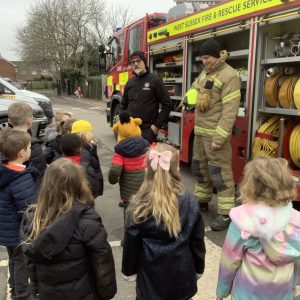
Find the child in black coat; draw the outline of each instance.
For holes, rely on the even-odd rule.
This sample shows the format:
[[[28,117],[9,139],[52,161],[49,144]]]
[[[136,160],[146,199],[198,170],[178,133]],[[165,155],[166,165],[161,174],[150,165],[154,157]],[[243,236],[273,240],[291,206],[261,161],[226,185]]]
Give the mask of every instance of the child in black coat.
[[[86,164],[82,159],[82,142],[80,136],[79,136],[75,134],[67,134],[61,137],[61,149],[63,154],[65,158],[72,160],[74,163],[82,165],[84,167],[89,185],[90,188],[95,199],[99,195],[99,191],[103,190],[103,182],[100,181],[102,180],[98,180],[98,177],[94,170],[90,164]]]
[[[177,150],[168,144],[159,144],[149,151],[147,162],[148,167],[143,184],[137,193],[132,197],[127,210],[127,221],[123,249],[122,273],[131,281],[137,275],[137,300],[186,300],[192,298],[197,293],[197,281],[204,272],[205,259],[204,226],[197,202],[192,196],[184,192],[179,173],[179,155]]]
[[[51,164],[48,168],[43,179],[37,202],[28,212],[23,222],[22,230],[25,236],[22,246],[25,254],[36,268],[40,299],[46,300],[61,299],[87,300],[106,299],[112,299],[117,292],[114,262],[111,248],[107,240],[107,234],[100,217],[95,210],[93,197],[87,183],[83,168],[69,160],[61,158]]]
[[[80,164],[86,169],[87,175],[94,179],[95,183],[92,187],[92,190],[95,197],[103,195],[103,177],[99,158],[97,152],[97,146],[94,139],[93,130],[91,123],[85,120],[77,120],[72,124],[72,128],[71,133],[74,134],[78,134],[80,137],[82,142],[81,159]]]

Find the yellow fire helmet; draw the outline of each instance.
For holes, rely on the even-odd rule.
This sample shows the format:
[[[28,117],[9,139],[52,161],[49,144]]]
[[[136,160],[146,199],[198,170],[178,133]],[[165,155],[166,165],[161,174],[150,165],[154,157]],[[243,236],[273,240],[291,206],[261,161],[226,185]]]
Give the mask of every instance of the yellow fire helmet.
[[[185,95],[183,100],[183,104],[186,105],[190,106],[195,105],[197,101],[198,91],[196,89],[192,88],[188,90]]]

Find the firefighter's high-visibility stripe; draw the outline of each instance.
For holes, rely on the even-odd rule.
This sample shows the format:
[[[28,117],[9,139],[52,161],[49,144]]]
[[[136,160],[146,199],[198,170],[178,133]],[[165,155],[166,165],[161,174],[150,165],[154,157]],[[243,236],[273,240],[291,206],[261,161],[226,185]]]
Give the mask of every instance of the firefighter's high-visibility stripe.
[[[201,73],[200,78],[200,80],[204,80],[206,77],[206,73]]]
[[[222,82],[220,81],[216,78],[214,78],[214,84],[217,88],[221,89],[222,87]]]
[[[241,95],[240,90],[237,90],[227,95],[223,98],[222,99],[222,104],[223,104],[237,97],[240,97]]]
[[[211,188],[205,188],[198,184],[196,184],[195,189],[195,193],[196,197],[197,197],[201,199],[209,199],[211,198],[213,189]]]
[[[215,132],[221,136],[226,139],[228,137],[230,133],[229,133],[222,128],[218,125],[216,128]]]
[[[217,199],[218,207],[218,211],[223,211],[221,210],[228,211],[234,207],[235,199],[236,198],[232,197],[218,196]]]
[[[195,126],[194,129],[195,134],[199,135],[204,134],[212,136],[216,133],[215,129],[209,129],[197,126]]]

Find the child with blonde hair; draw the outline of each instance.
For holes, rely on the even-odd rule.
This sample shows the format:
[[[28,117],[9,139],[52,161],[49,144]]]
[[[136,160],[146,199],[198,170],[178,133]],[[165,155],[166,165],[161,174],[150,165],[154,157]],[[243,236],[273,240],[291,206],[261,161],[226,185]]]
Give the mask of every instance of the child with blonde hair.
[[[11,104],[8,109],[8,115],[9,121],[15,130],[26,132],[30,131],[32,126],[33,115],[33,111],[30,105],[26,103],[22,102],[17,102]],[[40,172],[40,176],[42,177],[47,167],[47,165],[43,154],[42,145],[42,141],[35,138],[31,137],[31,154],[29,160],[24,163],[28,166],[32,165]]]
[[[103,195],[103,177],[99,158],[97,152],[97,145],[94,138],[93,131],[93,127],[91,123],[86,120],[77,120],[72,124],[71,133],[74,134],[78,134],[80,137],[82,142],[81,157],[80,163],[85,169],[89,177],[93,177],[96,184],[92,185],[91,187],[93,194],[95,197]]]
[[[184,192],[179,172],[179,152],[171,146],[166,144],[158,144],[150,150],[147,159],[147,170],[143,184],[139,190],[130,201],[127,211],[127,220],[123,248],[122,272],[127,280],[133,280],[137,275],[137,299],[158,300],[168,299],[177,300],[190,299],[197,291],[197,280],[203,274],[205,253],[204,234],[204,226],[197,202],[192,196]]]
[[[223,246],[217,289],[217,300],[223,299],[230,294],[234,300],[292,300],[299,268],[300,248],[300,213],[292,208],[292,201],[295,195],[295,183],[288,167],[287,161],[281,158],[258,158],[248,163],[245,168],[245,174],[240,189],[242,205],[231,210],[230,215],[232,220]]]
[[[46,171],[39,193],[37,205],[32,206],[23,222],[22,230],[25,235],[25,240],[22,245],[24,253],[32,262],[36,270],[40,299],[112,299],[116,292],[116,283],[114,262],[111,248],[107,240],[107,234],[100,217],[95,210],[93,197],[87,183],[84,170],[81,166],[67,159],[60,158],[51,164]]]

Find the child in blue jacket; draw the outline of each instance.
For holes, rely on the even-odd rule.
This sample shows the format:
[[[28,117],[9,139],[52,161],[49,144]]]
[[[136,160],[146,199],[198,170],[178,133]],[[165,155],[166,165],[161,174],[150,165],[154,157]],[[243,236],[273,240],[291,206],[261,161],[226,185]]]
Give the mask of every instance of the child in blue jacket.
[[[29,158],[31,154],[31,138],[29,134],[25,132],[11,129],[0,132],[0,152],[7,160],[0,164],[0,245],[5,246],[9,257],[9,270],[10,276],[8,281],[11,289],[11,294],[14,299],[29,299],[31,293],[28,278],[28,273],[25,266],[25,262],[22,250],[20,244],[20,230],[23,214],[29,205],[36,201],[37,193],[37,181],[40,173],[33,167],[26,167],[24,164]]]

